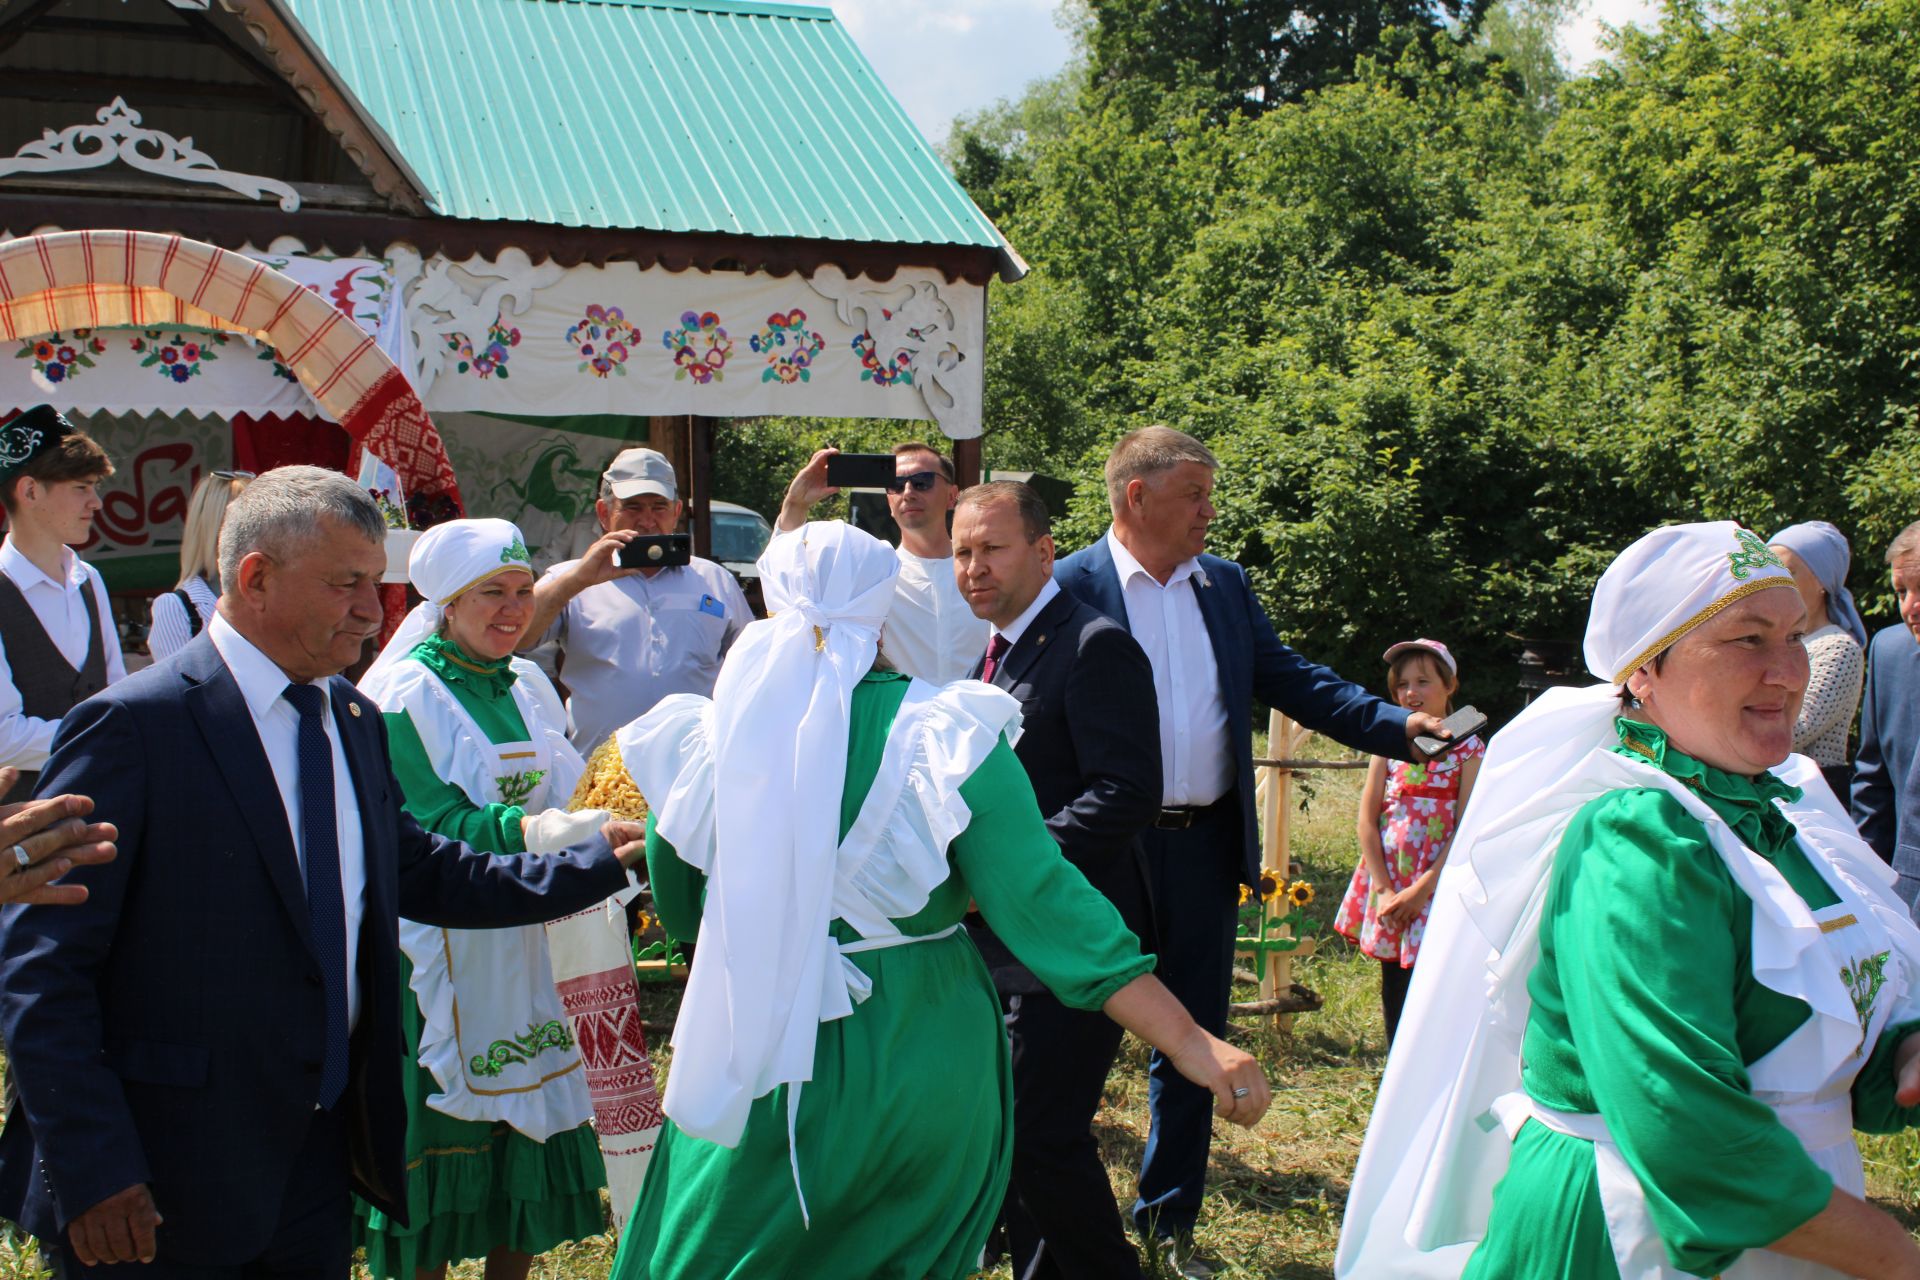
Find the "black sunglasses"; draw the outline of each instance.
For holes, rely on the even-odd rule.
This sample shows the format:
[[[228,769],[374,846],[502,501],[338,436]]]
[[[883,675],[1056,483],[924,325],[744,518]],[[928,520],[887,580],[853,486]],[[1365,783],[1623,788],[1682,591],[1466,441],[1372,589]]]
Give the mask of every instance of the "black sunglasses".
[[[887,492],[895,494],[905,493],[909,486],[915,491],[923,493],[930,492],[936,482],[944,477],[940,472],[929,470],[891,478],[887,484]]]
[[[230,480],[237,479],[251,480],[257,477],[253,471],[239,470],[216,470],[210,473],[214,478]]]

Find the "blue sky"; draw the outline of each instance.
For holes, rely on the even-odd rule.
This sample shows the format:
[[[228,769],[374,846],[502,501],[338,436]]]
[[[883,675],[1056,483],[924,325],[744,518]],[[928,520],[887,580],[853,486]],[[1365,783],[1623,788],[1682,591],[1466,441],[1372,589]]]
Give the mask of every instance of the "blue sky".
[[[1055,22],[1056,0],[831,0],[831,5],[886,84],[931,142],[941,143],[954,116],[1018,94],[1029,81],[1055,73],[1070,55],[1070,38]],[[1598,56],[1600,25],[1652,24],[1658,9],[1646,0],[1589,0],[1585,9],[1562,30],[1563,52],[1570,68],[1582,68]]]

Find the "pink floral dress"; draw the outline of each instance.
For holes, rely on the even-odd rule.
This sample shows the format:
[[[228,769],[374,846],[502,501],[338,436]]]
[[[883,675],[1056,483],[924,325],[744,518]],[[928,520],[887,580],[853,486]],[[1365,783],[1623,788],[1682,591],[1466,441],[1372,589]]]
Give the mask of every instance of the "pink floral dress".
[[[1448,845],[1456,827],[1462,763],[1484,755],[1484,745],[1477,738],[1438,761],[1422,763],[1389,762],[1379,823],[1381,844],[1391,883],[1383,892],[1402,890],[1430,868]],[[1376,892],[1362,860],[1335,915],[1334,929],[1371,957],[1410,968],[1414,964],[1426,924],[1429,904],[1403,933],[1378,920],[1376,912],[1381,892]]]

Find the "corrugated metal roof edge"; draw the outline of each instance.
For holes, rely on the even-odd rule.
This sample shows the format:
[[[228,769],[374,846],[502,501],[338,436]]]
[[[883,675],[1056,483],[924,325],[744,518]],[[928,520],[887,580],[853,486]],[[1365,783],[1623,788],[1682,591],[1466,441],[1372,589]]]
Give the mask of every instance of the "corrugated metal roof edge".
[[[563,3],[634,8],[653,8],[752,16],[771,16],[820,21],[838,21],[830,6],[791,2],[791,0],[524,0],[528,3]]]

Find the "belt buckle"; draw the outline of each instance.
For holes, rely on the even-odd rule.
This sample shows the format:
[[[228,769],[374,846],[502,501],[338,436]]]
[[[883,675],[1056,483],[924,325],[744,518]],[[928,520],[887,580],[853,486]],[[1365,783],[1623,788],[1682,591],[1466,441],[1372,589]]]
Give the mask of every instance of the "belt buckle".
[[[1164,808],[1155,816],[1154,825],[1157,829],[1173,830],[1187,829],[1191,826],[1195,810],[1190,807],[1179,807],[1177,808]]]

